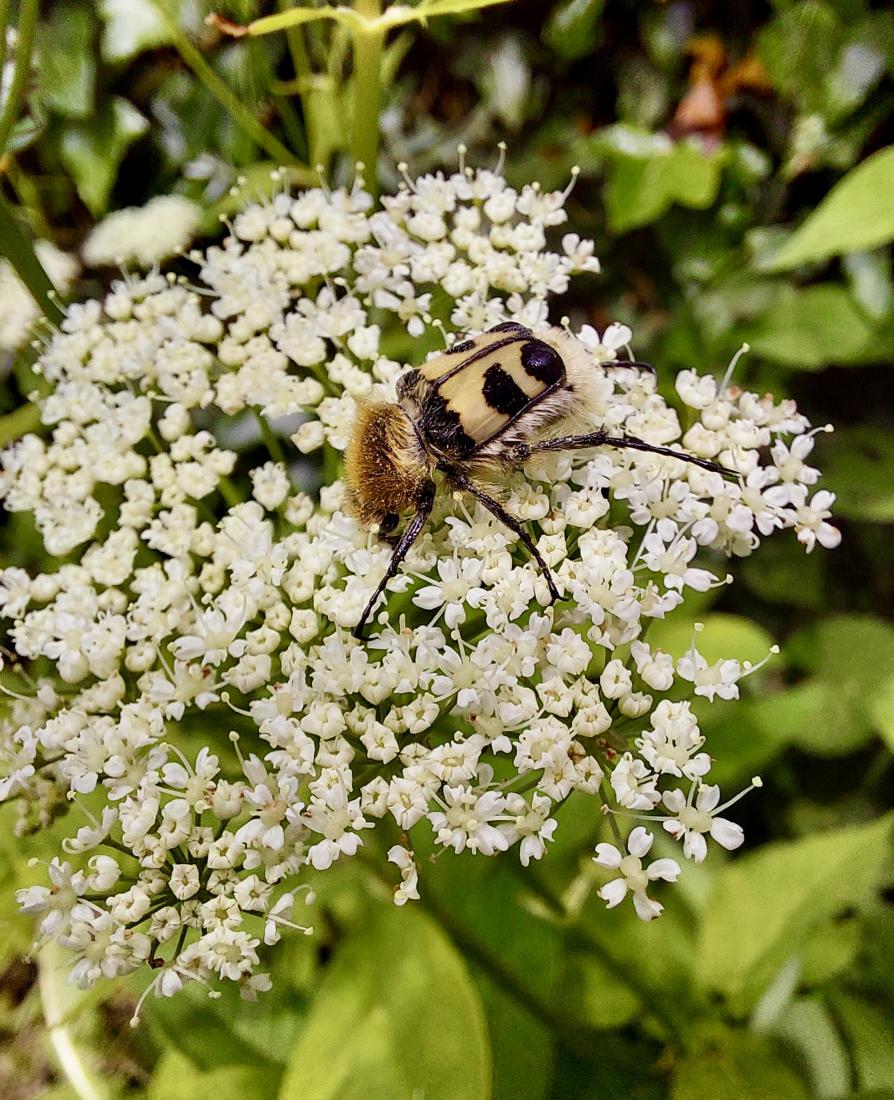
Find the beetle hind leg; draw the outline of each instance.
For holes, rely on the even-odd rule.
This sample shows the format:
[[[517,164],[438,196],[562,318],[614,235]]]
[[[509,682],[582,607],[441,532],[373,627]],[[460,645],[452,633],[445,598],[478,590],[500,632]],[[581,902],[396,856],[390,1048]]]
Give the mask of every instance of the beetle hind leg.
[[[481,489],[470,477],[458,470],[451,469],[447,471],[449,482],[455,487],[468,492],[508,528],[516,533],[538,565],[548,586],[551,598],[550,602],[554,603],[562,598],[551,571],[522,522],[510,513],[495,499]]]

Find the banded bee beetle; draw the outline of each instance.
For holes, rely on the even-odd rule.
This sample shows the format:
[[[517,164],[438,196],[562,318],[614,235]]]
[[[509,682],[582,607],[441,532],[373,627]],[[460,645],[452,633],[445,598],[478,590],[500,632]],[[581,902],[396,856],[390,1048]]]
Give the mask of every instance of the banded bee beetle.
[[[555,327],[536,334],[519,323],[505,322],[476,337],[460,341],[441,354],[404,373],[397,381],[397,401],[361,403],[346,451],[346,475],[349,511],[364,525],[390,541],[394,549],[387,572],[368,601],[353,632],[359,639],[381,595],[431,515],[436,493],[435,473],[452,489],[467,492],[517,535],[542,570],[553,602],[561,597],[552,575],[526,528],[478,483],[481,473],[520,466],[530,456],[546,452],[607,446],[645,451],[686,461],[713,472],[732,473],[713,462],[630,436],[613,437],[605,430],[543,438],[544,430],[559,424],[582,406],[596,366],[582,344],[567,330]],[[620,361],[603,366],[652,368],[648,364]],[[413,512],[399,537],[394,536],[403,512]]]

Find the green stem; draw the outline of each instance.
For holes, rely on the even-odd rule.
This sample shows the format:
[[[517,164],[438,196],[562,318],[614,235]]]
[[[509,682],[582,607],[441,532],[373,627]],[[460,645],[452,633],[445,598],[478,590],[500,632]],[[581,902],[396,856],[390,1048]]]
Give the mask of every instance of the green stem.
[[[252,409],[254,415],[259,427],[261,435],[270,456],[274,461],[283,465],[285,464],[285,458],[279,440],[271,428],[266,418],[256,409]]]
[[[289,26],[285,32],[295,74],[299,81],[312,75],[312,71],[304,37],[303,28],[299,25]],[[278,0],[278,7],[281,12],[287,11],[291,6],[291,0]]]
[[[14,411],[0,418],[0,448],[4,447],[25,435],[36,430],[40,423],[40,410],[36,405],[26,404]]]
[[[200,51],[183,31],[175,17],[170,14],[166,0],[153,0],[167,28],[175,47],[183,59],[211,94],[262,149],[279,164],[294,165],[299,163],[293,154],[259,122],[230,88],[217,74]]]
[[[8,0],[0,0],[0,72],[1,74],[6,63],[7,49],[7,37],[6,33],[9,21],[9,5]]]
[[[31,241],[20,225],[12,209],[0,191],[0,249],[47,318],[55,325],[62,321],[63,311],[57,300],[55,289],[37,257]]]
[[[8,140],[17,121],[27,80],[30,74],[32,53],[38,16],[39,0],[21,0],[17,33],[15,61],[12,80],[8,96],[0,118],[0,154],[5,152]],[[3,29],[5,34],[6,14],[4,10]]]
[[[352,29],[353,57],[353,108],[351,122],[351,153],[355,162],[365,164],[367,189],[374,194],[378,194],[378,159],[380,135],[381,79],[382,57],[385,36],[383,31],[360,26]],[[381,0],[357,0],[355,10],[361,15],[375,20],[381,13]]]
[[[233,507],[244,502],[244,498],[234,483],[227,476],[222,476],[219,480],[218,485],[218,489],[227,504]]]

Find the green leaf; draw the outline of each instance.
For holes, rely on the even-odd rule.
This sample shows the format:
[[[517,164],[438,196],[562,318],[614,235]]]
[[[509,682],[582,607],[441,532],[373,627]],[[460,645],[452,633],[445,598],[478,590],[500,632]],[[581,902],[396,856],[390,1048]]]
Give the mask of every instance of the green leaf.
[[[41,26],[39,51],[38,88],[40,97],[48,109],[69,118],[85,118],[93,111],[96,67],[93,51],[95,24],[92,12],[84,4],[68,2],[53,7]]]
[[[59,150],[63,163],[73,177],[80,197],[96,218],[106,212],[109,195],[116,179],[119,166],[129,146],[148,130],[148,121],[128,100],[116,96],[105,100],[96,115],[88,121],[68,124],[62,131]]]
[[[877,248],[894,240],[894,146],[889,146],[871,155],[839,181],[815,210],[781,248],[770,265],[770,270],[789,270],[804,263],[822,261],[836,255]]]
[[[747,1033],[729,1031],[717,1035],[710,1044],[687,1055],[677,1067],[670,1095],[672,1100],[808,1100],[809,1094],[805,1084],[785,1061],[779,1048],[771,1039]]]
[[[146,1095],[146,1100],[247,1100],[247,1098],[272,1096],[276,1086],[276,1072],[262,1066],[228,1065],[204,1072],[196,1068],[187,1058],[173,1050],[166,1050],[154,1071]]]
[[[876,688],[869,702],[869,713],[875,727],[881,734],[891,752],[894,753],[894,674],[882,681]]]
[[[553,9],[544,29],[543,34],[544,41],[563,58],[572,59],[581,58],[592,52],[597,42],[599,23],[604,6],[604,0],[566,0]]]
[[[894,1030],[889,1012],[861,997],[849,993],[839,992],[828,996],[829,1003],[849,1043],[860,1089],[894,1088],[894,1059],[891,1054],[894,1049]]]
[[[100,15],[104,23],[101,40],[101,50],[104,60],[113,63],[126,61],[145,50],[170,43],[171,38],[163,20],[152,0],[100,0],[99,7]]]
[[[675,203],[699,209],[710,207],[717,197],[726,156],[725,151],[710,152],[691,141],[673,142],[664,135],[651,135],[626,126],[614,126],[603,132],[593,143],[604,150],[608,160],[605,199],[610,229],[618,233],[655,221]]]
[[[894,437],[883,427],[860,426],[836,432],[823,440],[823,486],[836,493],[835,511],[844,517],[881,523],[894,522]]]
[[[794,101],[806,112],[823,114],[826,104],[826,81],[836,62],[843,37],[841,23],[831,6],[821,0],[803,0],[786,8],[765,26],[758,36],[758,54],[768,72],[775,89],[783,97]]]
[[[806,1064],[812,1087],[812,1094],[817,1100],[845,1096],[849,1090],[851,1076],[848,1054],[840,1035],[823,1003],[818,998],[798,998],[789,1004],[774,1026],[773,1034],[797,1048]]]
[[[719,872],[695,953],[697,978],[703,988],[727,994],[734,1012],[750,1010],[781,965],[797,951],[804,936],[844,906],[852,906],[875,882],[889,857],[889,836],[893,819],[890,815],[872,824],[821,833],[795,841],[772,844],[730,863]]]
[[[741,326],[737,333],[750,344],[755,354],[788,366],[806,369],[818,369],[830,363],[847,364],[881,361],[886,357],[885,349],[877,343],[873,327],[843,285],[825,282],[802,289],[783,285],[768,309],[749,324]]]
[[[300,1001],[284,980],[276,984],[271,992],[249,1007],[234,989],[226,989],[220,999],[209,999],[203,989],[189,985],[175,998],[153,1000],[146,1008],[147,1022],[162,1044],[175,1050],[191,1062],[198,1071],[210,1071],[221,1065],[247,1065],[284,1063],[301,1023]]]
[[[820,721],[812,727],[804,727],[801,739],[803,743],[819,746],[825,745],[829,752],[848,751],[866,740],[877,725],[876,716],[885,703],[885,689],[894,667],[894,627],[880,618],[852,615],[829,618],[821,623],[817,632],[817,661],[816,678],[826,686],[826,700]]]
[[[487,1100],[490,1094],[490,1053],[482,1008],[460,956],[439,929],[418,910],[379,907],[372,909],[363,926],[340,948],[311,1007],[305,1028],[291,1054],[278,1100],[365,1100],[370,1097],[436,1097],[440,1100]]]
[[[767,631],[750,619],[725,613],[711,613],[704,618],[701,630],[695,634],[696,647],[709,663],[728,658],[755,663],[765,658],[774,642]],[[692,622],[671,617],[663,620],[656,620],[650,625],[649,641],[653,648],[662,649],[679,658],[690,648],[693,638]]]

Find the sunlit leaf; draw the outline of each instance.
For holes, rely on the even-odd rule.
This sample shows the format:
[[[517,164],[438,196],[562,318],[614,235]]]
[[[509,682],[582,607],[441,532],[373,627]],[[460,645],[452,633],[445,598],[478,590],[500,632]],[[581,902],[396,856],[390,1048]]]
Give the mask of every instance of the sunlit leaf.
[[[829,996],[829,1005],[846,1036],[851,1050],[859,1086],[865,1089],[894,1089],[894,1059],[891,1055],[894,1048],[894,1032],[890,1012],[863,997],[843,992],[836,992]]]
[[[173,1050],[167,1050],[154,1071],[146,1093],[146,1100],[248,1100],[253,1097],[273,1096],[276,1086],[276,1075],[269,1067],[244,1065],[227,1065],[204,1071],[196,1068],[187,1058]]]
[[[841,179],[780,250],[770,265],[771,270],[787,270],[808,262],[820,261],[839,254],[875,248],[894,240],[894,145],[873,154]]]
[[[365,1100],[370,1096],[395,1097],[430,1096],[445,1100],[486,1100],[490,1092],[490,1053],[482,1009],[460,956],[439,929],[417,909],[388,909],[383,906],[371,911],[369,918],[340,949],[312,1005],[305,1027],[290,1057],[278,1100]]]
[[[702,988],[726,993],[735,1009],[743,1011],[751,1007],[783,962],[797,952],[800,938],[844,906],[852,906],[876,880],[889,857],[891,815],[870,825],[819,833],[796,841],[775,843],[739,858],[720,870],[696,954],[696,972]]]
[[[718,1032],[707,1046],[695,1050],[682,1060],[675,1070],[671,1100],[786,1100],[808,1100],[809,1093],[806,1085],[784,1058],[781,1045],[768,1038],[742,1032]]]
[[[834,283],[824,283],[802,289],[789,286],[781,287],[774,301],[764,313],[738,331],[749,344],[755,354],[788,366],[807,369],[817,369],[831,363],[846,364],[881,361],[886,358],[885,348],[876,341],[874,329],[866,315],[856,305],[845,287]]]

